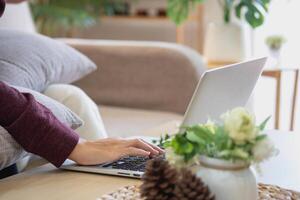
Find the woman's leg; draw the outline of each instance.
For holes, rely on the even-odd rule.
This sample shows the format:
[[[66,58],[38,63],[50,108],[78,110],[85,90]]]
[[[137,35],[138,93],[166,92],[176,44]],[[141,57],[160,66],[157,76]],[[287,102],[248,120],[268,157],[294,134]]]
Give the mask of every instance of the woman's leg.
[[[53,84],[48,87],[44,92],[45,95],[50,97],[60,102],[66,106],[80,117],[84,121],[84,125],[75,130],[83,139],[93,140],[108,137],[101,117],[97,106],[87,95],[86,93],[76,86],[64,84]]]

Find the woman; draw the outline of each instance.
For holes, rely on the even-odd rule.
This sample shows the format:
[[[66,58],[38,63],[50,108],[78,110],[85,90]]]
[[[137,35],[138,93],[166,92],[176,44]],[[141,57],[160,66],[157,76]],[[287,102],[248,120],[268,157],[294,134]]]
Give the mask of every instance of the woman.
[[[93,141],[89,141],[82,139],[71,129],[63,124],[45,107],[37,102],[31,94],[25,93],[21,93],[4,83],[0,81],[0,125],[5,128],[20,145],[27,151],[38,155],[46,159],[57,167],[60,167],[63,162],[68,158],[82,165],[88,165],[99,164],[113,161],[125,156],[144,156],[142,157],[154,156],[163,153],[163,150],[142,140],[136,139],[126,140],[128,139],[114,139],[110,138]]]
[[[142,140],[134,139],[130,140],[124,139],[115,139],[109,138],[92,141],[81,139],[74,131],[63,124],[45,107],[37,102],[32,95],[20,92],[0,81],[0,126],[4,127],[19,144],[27,151],[38,155],[46,159],[57,167],[58,167],[68,158],[82,165],[90,165],[113,161],[125,156],[146,156],[158,155],[164,151],[159,148]],[[0,178],[12,174],[16,172],[16,167],[13,166],[0,171]],[[5,0],[0,0],[0,18],[5,10]],[[24,0],[7,0],[8,3],[18,3]]]

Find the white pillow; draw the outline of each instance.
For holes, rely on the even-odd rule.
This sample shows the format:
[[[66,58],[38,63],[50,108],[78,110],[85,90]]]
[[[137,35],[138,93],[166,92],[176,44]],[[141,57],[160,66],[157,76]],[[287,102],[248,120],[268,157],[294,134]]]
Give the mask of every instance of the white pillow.
[[[48,85],[55,83],[70,83],[79,79],[96,69],[96,65],[91,60],[81,53],[73,48],[61,42],[39,34],[27,33],[19,31],[4,29],[0,29],[0,80],[10,84],[29,88],[41,92],[45,90]]]

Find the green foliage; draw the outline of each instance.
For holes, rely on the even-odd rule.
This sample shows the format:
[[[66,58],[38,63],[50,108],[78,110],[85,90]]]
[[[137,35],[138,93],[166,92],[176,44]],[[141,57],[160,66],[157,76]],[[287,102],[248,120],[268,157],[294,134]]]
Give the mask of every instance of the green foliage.
[[[167,11],[168,17],[170,17],[176,24],[180,24],[184,22],[188,17],[190,11],[196,4],[204,2],[204,0],[168,0],[168,6]]]
[[[232,11],[240,19],[245,19],[250,26],[254,28],[258,27],[262,25],[264,21],[265,15],[268,11],[269,4],[271,0],[218,0],[220,5],[222,8],[224,13],[223,14],[224,20],[226,23],[230,23]],[[168,0],[168,16],[178,25],[186,20],[191,10],[196,4],[204,2],[204,0]]]
[[[96,23],[99,18],[100,14],[110,14],[112,6],[118,5],[117,0],[113,1],[107,0],[31,0],[30,5],[32,10],[33,16],[39,30],[43,33],[51,35],[56,33],[57,31],[64,30],[68,33],[72,32],[73,29],[79,27],[87,27],[92,25]]]
[[[236,5],[235,9],[235,13],[238,18],[241,19],[243,14],[248,23],[254,28],[261,26],[264,22],[264,13],[268,12],[268,7],[271,0],[240,0],[240,2]],[[245,10],[245,12],[241,12],[243,11],[244,8]],[[232,1],[234,0],[230,0]]]
[[[171,148],[175,154],[183,157],[185,162],[192,160],[195,156],[200,155],[204,155],[209,157],[216,158],[233,161],[238,160],[242,160],[250,163],[253,159],[252,150],[257,142],[263,140],[267,136],[263,134],[258,134],[252,141],[248,141],[243,144],[234,143],[236,142],[231,138],[230,138],[223,125],[215,125],[215,131],[209,128],[204,125],[200,124],[195,126],[185,127],[183,133],[179,133],[165,140],[161,137],[161,142],[165,148]],[[270,117],[266,118],[258,127],[257,125],[257,130],[263,131]]]

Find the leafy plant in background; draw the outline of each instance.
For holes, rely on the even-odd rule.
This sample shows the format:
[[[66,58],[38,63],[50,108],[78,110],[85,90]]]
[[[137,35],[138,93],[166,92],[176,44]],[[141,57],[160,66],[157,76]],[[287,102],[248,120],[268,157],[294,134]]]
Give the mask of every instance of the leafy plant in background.
[[[48,35],[55,35],[59,31],[64,31],[66,34],[66,36],[71,36],[74,29],[80,27],[87,27],[92,25],[96,23],[99,18],[101,14],[111,15],[117,9],[123,9],[117,6],[122,6],[117,0],[111,1],[113,0],[32,0],[30,3],[34,19],[39,30],[41,32]]]
[[[184,128],[184,133],[178,133],[165,141],[164,146],[167,152],[166,156],[170,163],[177,165],[184,165],[187,163],[192,162],[200,156],[204,156],[231,161],[243,161],[250,164],[254,164],[262,162],[272,156],[276,153],[274,146],[266,135],[262,133],[269,119],[269,117],[259,125],[255,125],[255,117],[243,108],[237,108],[222,115],[222,123],[217,124],[210,121],[205,124],[201,124]]]
[[[271,0],[217,0],[222,8],[224,13],[223,14],[224,22],[228,24],[231,20],[231,15],[233,12],[238,19],[245,19],[250,26],[254,28],[261,26],[264,22],[265,15],[268,11],[269,4]],[[168,0],[168,16],[178,25],[184,22],[188,17],[189,13],[196,5],[205,1],[206,0]]]

